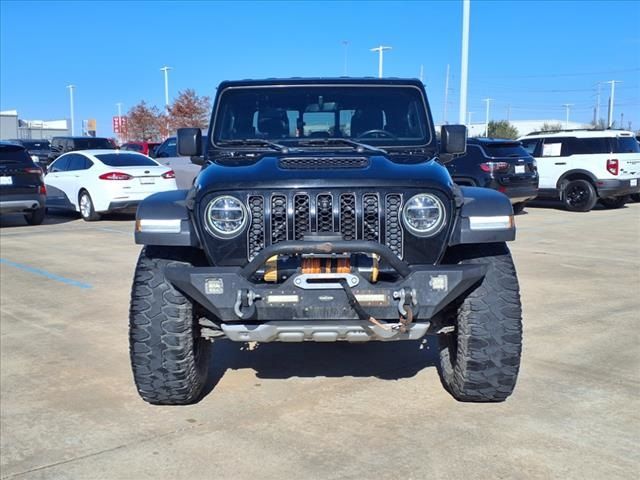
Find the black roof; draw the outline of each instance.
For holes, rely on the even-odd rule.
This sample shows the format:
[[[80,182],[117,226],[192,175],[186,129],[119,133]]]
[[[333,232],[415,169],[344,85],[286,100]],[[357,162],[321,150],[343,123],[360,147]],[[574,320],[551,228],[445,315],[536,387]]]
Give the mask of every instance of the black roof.
[[[472,137],[467,139],[467,144],[475,144],[479,145],[488,144],[504,144],[506,143],[517,144],[521,143],[515,139],[498,138],[476,137]]]
[[[276,78],[256,79],[230,80],[221,82],[219,88],[223,88],[239,86],[263,86],[286,85],[350,85],[354,84],[361,85],[411,85],[420,87],[424,86],[419,79],[413,78],[388,78],[366,77],[318,77],[312,78],[292,77],[290,78]]]

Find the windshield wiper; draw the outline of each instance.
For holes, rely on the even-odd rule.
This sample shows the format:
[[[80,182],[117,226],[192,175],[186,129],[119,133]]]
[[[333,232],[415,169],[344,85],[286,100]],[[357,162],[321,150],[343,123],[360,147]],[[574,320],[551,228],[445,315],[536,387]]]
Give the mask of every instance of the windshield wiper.
[[[268,147],[272,149],[287,154],[291,148],[274,142],[262,139],[249,138],[251,139],[234,139],[230,140],[218,141],[218,145],[224,146],[243,145],[251,145]]]
[[[315,146],[320,146],[324,145],[328,146],[334,144],[343,144],[348,145],[353,147],[360,153],[367,151],[386,154],[388,153],[383,149],[379,148],[352,140],[344,138],[323,138],[321,139],[310,139],[298,142],[297,145],[306,146],[304,145]]]

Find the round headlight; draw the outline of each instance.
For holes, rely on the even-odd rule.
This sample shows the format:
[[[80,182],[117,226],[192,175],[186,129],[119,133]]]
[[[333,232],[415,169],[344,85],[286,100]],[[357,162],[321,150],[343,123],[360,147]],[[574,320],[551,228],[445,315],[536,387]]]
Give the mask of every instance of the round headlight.
[[[417,194],[409,199],[406,203],[403,210],[403,222],[406,228],[413,234],[420,237],[424,237],[433,236],[441,230],[445,223],[445,209],[440,199],[431,194]]]
[[[226,239],[234,238],[241,233],[247,223],[248,217],[245,207],[239,199],[226,195],[217,197],[210,201],[205,210],[205,223],[207,231],[217,238]]]

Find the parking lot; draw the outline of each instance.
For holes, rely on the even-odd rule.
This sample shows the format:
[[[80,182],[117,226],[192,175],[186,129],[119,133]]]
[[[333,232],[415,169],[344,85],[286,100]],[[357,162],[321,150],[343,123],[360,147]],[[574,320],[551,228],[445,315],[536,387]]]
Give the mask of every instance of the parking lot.
[[[459,404],[444,390],[437,376],[435,343],[246,345],[216,341],[210,392],[199,404],[187,407],[153,407],[143,402],[135,391],[129,366],[127,328],[130,284],[139,248],[132,242],[133,218],[117,215],[100,222],[86,223],[74,216],[49,216],[43,226],[26,226],[21,217],[1,219],[1,477],[8,479],[69,478],[141,479],[146,478],[353,478],[637,478],[640,471],[640,381],[639,315],[640,307],[640,203],[617,210],[598,209],[586,214],[569,213],[550,205],[536,206],[517,217],[518,239],[512,246],[523,295],[525,335],[522,369],[514,395],[502,404]]]

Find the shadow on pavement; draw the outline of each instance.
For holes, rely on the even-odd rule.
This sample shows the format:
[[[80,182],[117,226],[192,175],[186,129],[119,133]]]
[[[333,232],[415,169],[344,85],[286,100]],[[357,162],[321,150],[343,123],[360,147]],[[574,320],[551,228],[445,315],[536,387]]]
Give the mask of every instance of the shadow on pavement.
[[[208,382],[203,397],[210,393],[228,370],[253,369],[257,378],[272,379],[284,379],[294,377],[372,377],[389,380],[412,377],[425,368],[437,366],[438,362],[437,337],[429,336],[419,341],[373,342],[360,344],[343,342],[329,343],[278,343],[280,342],[258,344],[250,348],[249,344],[233,342],[226,340],[216,340],[212,347],[212,362],[210,366]]]

